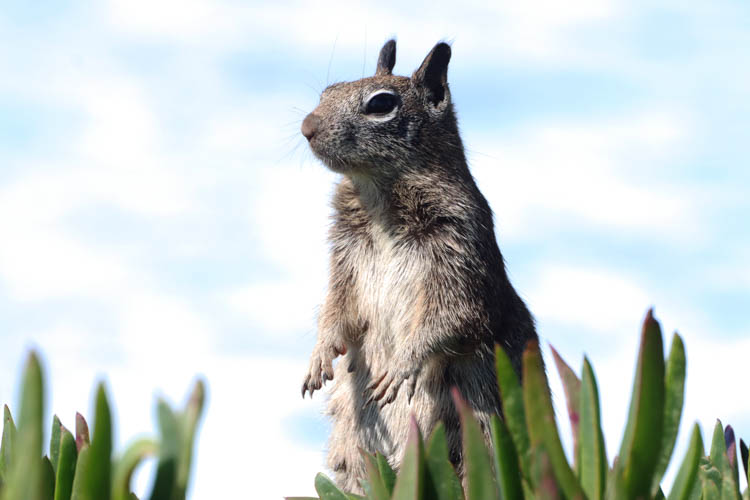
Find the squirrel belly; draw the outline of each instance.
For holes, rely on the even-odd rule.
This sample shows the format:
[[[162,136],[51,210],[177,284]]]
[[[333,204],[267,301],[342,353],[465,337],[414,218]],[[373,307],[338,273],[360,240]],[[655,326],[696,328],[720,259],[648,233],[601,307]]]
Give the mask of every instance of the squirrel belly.
[[[489,418],[501,411],[494,369],[494,344],[502,344],[520,375],[521,354],[527,341],[537,338],[532,315],[511,285],[495,238],[492,211],[469,173],[446,79],[451,52],[449,45],[438,43],[411,77],[394,76],[395,43],[392,39],[382,47],[375,76],[352,82],[334,84],[323,91],[319,106],[303,120],[302,131],[315,155],[332,170],[342,174],[333,199],[333,222],[329,231],[330,265],[328,291],[318,317],[318,337],[302,387],[302,394],[320,389],[326,381],[333,380],[327,408],[333,424],[329,444],[328,462],[341,488],[361,493],[359,480],[367,475],[359,449],[383,453],[396,468],[400,466],[412,414],[423,434],[428,435],[439,420],[445,423],[451,460],[462,475],[460,427],[449,390],[456,386],[479,420],[489,445]],[[342,356],[334,368],[333,359]]]

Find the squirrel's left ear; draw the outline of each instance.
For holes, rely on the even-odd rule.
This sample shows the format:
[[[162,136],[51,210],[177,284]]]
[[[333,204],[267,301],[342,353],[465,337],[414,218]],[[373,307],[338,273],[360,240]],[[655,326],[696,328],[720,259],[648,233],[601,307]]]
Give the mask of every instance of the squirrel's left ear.
[[[381,49],[378,60],[376,72],[376,76],[391,75],[396,59],[396,41],[393,39],[387,41]]]
[[[444,100],[448,92],[447,77],[447,70],[451,55],[451,48],[447,43],[441,42],[436,45],[425,58],[420,67],[416,70],[412,76],[414,83],[425,88],[428,101],[436,106]]]

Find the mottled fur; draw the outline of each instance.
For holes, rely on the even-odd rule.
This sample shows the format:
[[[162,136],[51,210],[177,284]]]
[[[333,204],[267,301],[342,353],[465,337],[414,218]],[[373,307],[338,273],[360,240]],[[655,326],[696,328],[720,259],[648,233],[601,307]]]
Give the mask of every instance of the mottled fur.
[[[382,48],[375,76],[348,83],[331,84],[322,94],[319,106],[304,120],[302,130],[316,156],[333,171],[343,174],[334,194],[329,290],[319,315],[318,336],[302,391],[312,393],[328,380],[334,380],[327,409],[333,421],[328,460],[339,484],[349,491],[362,491],[358,480],[366,475],[359,449],[382,452],[398,468],[406,441],[410,415],[414,414],[422,432],[427,435],[439,420],[445,422],[452,460],[461,471],[460,429],[449,389],[455,385],[476,413],[489,440],[489,418],[501,411],[494,371],[493,345],[498,342],[507,350],[518,372],[523,348],[536,335],[532,317],[508,279],[494,233],[491,210],[468,170],[447,83],[447,68],[451,50],[446,43],[437,44],[411,78],[391,75],[395,59],[395,42],[390,41]],[[397,106],[390,113],[367,113],[367,98],[382,90],[397,96]],[[346,355],[333,367],[332,361],[340,354]]]

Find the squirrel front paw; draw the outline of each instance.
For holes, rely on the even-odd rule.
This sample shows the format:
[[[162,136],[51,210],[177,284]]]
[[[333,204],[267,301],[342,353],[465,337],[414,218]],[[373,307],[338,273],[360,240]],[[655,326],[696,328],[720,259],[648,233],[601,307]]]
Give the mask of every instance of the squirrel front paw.
[[[301,393],[304,399],[305,393],[309,391],[311,399],[314,391],[320,389],[327,380],[333,380],[334,374],[332,362],[337,356],[345,354],[347,350],[343,342],[339,343],[321,342],[319,341],[316,345],[311,356],[309,371],[304,380]]]
[[[396,398],[401,385],[406,381],[406,386],[408,401],[410,403],[414,394],[419,373],[419,367],[411,366],[387,370],[378,376],[374,377],[372,383],[367,387],[363,393],[365,400],[364,407],[366,407],[375,401],[378,401],[378,405],[381,409],[388,404],[392,403]]]

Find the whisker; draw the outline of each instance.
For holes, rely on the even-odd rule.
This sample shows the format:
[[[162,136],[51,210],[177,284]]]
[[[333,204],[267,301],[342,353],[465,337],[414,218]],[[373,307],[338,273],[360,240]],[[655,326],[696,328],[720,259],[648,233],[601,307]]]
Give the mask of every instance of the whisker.
[[[326,86],[328,86],[330,82],[330,71],[335,51],[337,42],[339,35],[337,32],[334,42],[327,70],[326,79]]]

